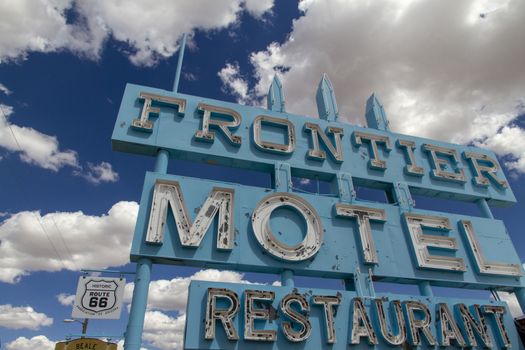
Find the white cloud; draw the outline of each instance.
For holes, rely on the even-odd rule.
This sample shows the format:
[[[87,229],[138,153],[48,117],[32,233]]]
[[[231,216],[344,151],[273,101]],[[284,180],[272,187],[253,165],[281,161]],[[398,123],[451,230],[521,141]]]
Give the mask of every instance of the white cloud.
[[[10,95],[12,93],[6,86],[1,83],[0,84],[0,92],[4,93],[6,95]]]
[[[2,34],[0,37],[0,64],[6,60],[19,59],[23,59],[27,56],[28,52],[51,52],[59,49],[74,42],[71,32],[66,24],[66,19],[64,14],[65,10],[71,6],[72,1],[48,0],[42,1],[20,0],[11,1],[3,0],[0,3],[0,23],[2,23]]]
[[[192,280],[214,281],[238,283],[251,283],[243,279],[243,274],[232,271],[221,271],[214,269],[205,269],[197,272],[189,277],[180,277],[169,280],[156,280],[151,282],[149,287],[148,302],[148,310],[178,311],[180,313],[185,313],[187,301],[188,286]],[[129,282],[125,287],[124,302],[131,302],[134,284]]]
[[[120,266],[129,262],[129,251],[138,209],[138,203],[121,201],[115,204],[106,215],[97,216],[87,215],[80,211],[74,212],[59,212],[42,215],[38,212],[25,211],[14,214],[0,224],[0,277],[0,281],[11,283],[17,283],[22,276],[34,271],[58,271],[64,268],[71,270],[76,270],[84,268],[100,269],[112,266]],[[62,260],[55,253],[53,246],[55,247]],[[46,229],[48,236],[44,233],[42,226]]]
[[[196,30],[212,31],[226,28],[237,23],[240,12],[245,9],[253,16],[257,18],[270,10],[273,5],[273,0],[256,1],[250,0],[208,1],[204,0],[185,1],[181,0],[157,0],[154,7],[149,0],[101,0],[85,1],[63,0],[45,0],[36,2],[29,0],[1,0],[0,5],[0,21],[3,35],[0,39],[0,62],[19,59],[25,59],[30,52],[52,52],[65,49],[93,58],[98,58],[104,44],[110,36],[114,39],[129,46],[129,50],[125,53],[134,64],[150,66],[155,64],[158,60],[172,56],[178,49],[178,40],[183,32],[192,33]],[[78,19],[75,23],[67,23],[66,13],[69,9],[76,12]]]
[[[86,179],[87,181],[96,185],[105,182],[117,182],[119,178],[119,174],[113,170],[112,165],[106,162],[102,162],[98,164],[93,164],[89,162],[87,164],[87,171],[74,171],[74,174],[82,177]]]
[[[5,105],[0,105],[3,113],[0,119],[0,147],[3,147],[12,152],[19,152],[21,160],[27,163],[36,165],[53,171],[57,171],[64,166],[78,167],[78,156],[76,152],[71,150],[67,150],[63,151],[59,150],[59,143],[56,137],[47,135],[29,127],[20,126],[10,123],[8,118],[13,112],[13,108]]]
[[[223,92],[230,93],[237,98],[237,103],[245,104],[251,100],[250,96],[248,94],[248,84],[246,80],[239,74],[239,65],[236,63],[232,64],[228,63],[218,73],[223,85]]]
[[[253,16],[257,18],[258,17],[260,17],[271,10],[272,9],[274,4],[274,0],[246,0],[245,3],[245,7],[248,12]]]
[[[504,163],[509,169],[517,171],[521,173],[525,173],[525,130],[517,126],[508,125],[500,129],[498,133],[478,144],[483,147],[488,147],[500,155],[510,155],[513,159]]]
[[[186,315],[180,315],[176,317],[172,317],[159,311],[146,311],[145,318],[143,336],[144,340],[157,348],[165,350],[179,349],[183,349],[183,341]]]
[[[6,344],[6,350],[32,350],[36,349],[43,350],[54,350],[56,342],[49,339],[43,335],[39,335],[31,338],[19,337],[15,340]]]
[[[283,44],[273,43],[263,51],[252,53],[250,59],[255,68],[257,84],[254,91],[260,98],[266,94],[273,75],[278,72],[283,82],[289,112],[314,116],[318,114],[315,104],[315,90],[324,71],[332,80],[339,105],[341,119],[364,125],[365,100],[375,91],[384,105],[393,131],[461,143],[479,142],[491,147],[505,128],[520,128],[511,124],[519,114],[524,112],[525,90],[525,71],[521,61],[525,54],[521,33],[525,32],[525,2],[517,0],[490,1],[480,0],[458,3],[452,0],[435,2],[394,0],[374,1],[321,1],[309,0],[300,2],[299,7],[305,14],[294,22],[292,32]],[[525,147],[511,151],[499,148],[501,156],[509,154],[516,159],[508,165],[523,172]],[[489,13],[483,19],[479,13]]]
[[[301,178],[299,182],[300,182],[301,185],[309,185],[312,181],[311,179],[305,178]]]
[[[60,304],[66,306],[72,306],[74,303],[75,299],[75,295],[74,294],[70,294],[62,293],[56,296]]]
[[[4,120],[14,113],[14,108],[11,106],[3,104],[0,103],[0,113],[2,116]]]
[[[117,350],[124,350],[124,341],[123,339],[119,341],[117,343]],[[141,347],[140,350],[148,350],[147,348]]]
[[[48,317],[46,314],[37,312],[30,306],[14,307],[8,303],[4,305],[0,305],[0,327],[11,329],[24,329],[37,330],[43,326],[49,326],[53,324],[53,318]]]
[[[19,126],[10,122],[8,117],[14,113],[13,107],[0,104],[0,146],[11,152],[18,152],[21,160],[27,163],[41,167],[55,172],[64,167],[68,166],[73,168],[73,174],[81,177],[94,184],[99,184],[103,182],[114,182],[118,181],[119,177],[118,173],[113,170],[111,164],[106,162],[102,162],[98,164],[93,164],[89,162],[83,168],[79,163],[77,151],[69,150],[60,150],[59,142],[56,136],[51,136],[40,132],[30,127]]]

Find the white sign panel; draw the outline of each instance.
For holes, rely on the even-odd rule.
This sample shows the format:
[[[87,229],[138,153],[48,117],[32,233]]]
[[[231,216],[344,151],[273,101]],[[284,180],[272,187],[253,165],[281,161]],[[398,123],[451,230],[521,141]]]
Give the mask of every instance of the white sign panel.
[[[72,318],[103,319],[119,319],[120,317],[124,289],[126,281],[124,278],[113,278],[86,276],[83,276],[79,278],[76,295],[75,302],[72,313]]]

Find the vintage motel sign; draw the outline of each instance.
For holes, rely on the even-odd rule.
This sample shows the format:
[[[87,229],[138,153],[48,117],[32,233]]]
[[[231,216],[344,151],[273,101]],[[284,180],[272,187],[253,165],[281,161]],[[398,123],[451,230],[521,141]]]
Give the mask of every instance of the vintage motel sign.
[[[272,349],[288,347],[304,349],[366,347],[370,344],[382,349],[406,343],[416,346],[422,341],[432,346],[512,346],[522,348],[505,304],[492,301],[433,298],[429,289],[433,286],[514,291],[521,302],[525,303],[523,268],[503,223],[491,217],[489,206],[508,206],[516,201],[494,153],[487,150],[392,133],[382,107],[374,96],[367,101],[367,128],[338,122],[338,111],[330,82],[323,76],[316,96],[320,119],[290,114],[285,111],[281,84],[276,78],[272,83],[268,97],[268,109],[240,105],[130,84],[126,86],[112,138],[114,150],[141,154],[175,158],[268,172],[274,177],[272,189],[165,174],[164,169],[146,174],[130,258],[147,271],[151,263],[174,264],[321,277],[341,278],[350,287],[346,291],[296,290],[290,286],[253,288],[236,284],[193,283],[190,291],[185,346],[192,349],[244,348],[251,345]],[[416,209],[411,194],[478,203],[483,211],[483,217]],[[374,295],[373,280],[420,285],[425,296]],[[336,194],[327,196],[294,191],[291,175],[332,182]],[[391,203],[375,203],[355,198],[354,186],[379,188],[391,192]],[[383,316],[387,309],[398,317],[398,326],[388,326]],[[144,295],[141,291],[141,307],[145,308]],[[493,326],[485,330],[485,321]]]
[[[123,295],[126,282],[125,278],[94,277],[92,276],[81,276],[78,281],[76,294],[72,312],[72,318],[102,319],[119,319],[122,307]]]

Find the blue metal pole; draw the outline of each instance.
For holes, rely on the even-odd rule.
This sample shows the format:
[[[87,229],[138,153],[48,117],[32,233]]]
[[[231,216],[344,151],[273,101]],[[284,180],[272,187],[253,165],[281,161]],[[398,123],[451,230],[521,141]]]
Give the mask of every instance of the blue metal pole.
[[[433,294],[430,283],[427,281],[423,281],[418,284],[419,291],[422,296],[432,297],[433,295]]]
[[[152,263],[150,259],[142,258],[137,262],[137,268],[134,288],[130,312],[128,324],[125,335],[124,350],[140,350],[142,341],[142,333],[144,324],[144,320],[148,297],[149,285],[151,278],[151,273]]]
[[[147,258],[140,258],[137,263],[134,289],[133,294],[127,330],[125,335],[124,350],[140,350],[142,341],[142,334],[147,303],[152,266],[152,261]],[[161,149],[157,155],[154,172],[166,174],[168,168],[169,156],[169,152]]]
[[[486,200],[487,199],[481,199],[477,201],[478,206],[483,216],[487,218],[494,219],[494,217]]]
[[[160,173],[165,174],[167,173],[169,157],[169,152],[165,150],[161,149],[158,153],[156,158],[155,167],[154,171]]]
[[[182,40],[180,45],[178,59],[176,73],[173,88],[173,92],[178,92],[178,89],[181,71],[183,58],[186,44],[186,39],[187,35],[185,32],[182,37]]]
[[[293,272],[290,270],[284,270],[281,274],[281,282],[282,286],[290,287],[294,287],[294,285]]]

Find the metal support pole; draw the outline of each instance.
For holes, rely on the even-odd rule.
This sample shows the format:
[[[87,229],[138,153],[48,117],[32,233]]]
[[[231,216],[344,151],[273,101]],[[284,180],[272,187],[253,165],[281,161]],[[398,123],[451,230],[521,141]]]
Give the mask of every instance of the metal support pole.
[[[487,218],[494,219],[494,217],[486,200],[487,199],[479,199],[477,202],[479,208],[483,216]]]
[[[186,44],[186,39],[187,35],[185,32],[182,37],[182,40],[180,45],[178,59],[175,77],[173,88],[173,92],[178,92],[178,89],[180,77],[183,58]]]
[[[430,283],[428,281],[424,281],[418,284],[419,291],[422,296],[431,297],[433,296],[433,294]]]
[[[142,333],[144,324],[144,320],[147,303],[152,264],[151,259],[141,258],[137,263],[137,268],[134,288],[128,324],[125,336],[124,350],[140,350],[142,341]]]
[[[134,289],[127,329],[125,335],[124,350],[140,350],[142,341],[142,334],[147,303],[152,266],[152,261],[147,258],[142,258],[137,261]],[[156,160],[154,171],[159,173],[166,174],[168,168],[169,156],[169,152],[161,149],[158,153]]]
[[[155,168],[154,171],[159,173],[166,174],[167,172],[169,157],[169,152],[165,150],[161,149],[158,153],[155,164]]]
[[[82,336],[80,337],[84,338],[87,332],[87,328],[89,319],[86,318],[82,323]]]
[[[289,270],[284,270],[281,274],[281,282],[282,286],[290,287],[294,287],[293,271]]]

